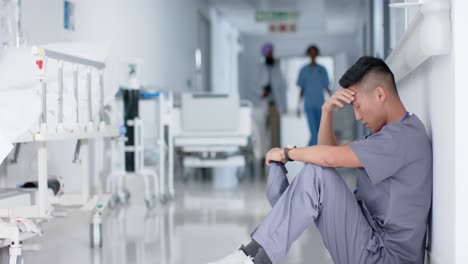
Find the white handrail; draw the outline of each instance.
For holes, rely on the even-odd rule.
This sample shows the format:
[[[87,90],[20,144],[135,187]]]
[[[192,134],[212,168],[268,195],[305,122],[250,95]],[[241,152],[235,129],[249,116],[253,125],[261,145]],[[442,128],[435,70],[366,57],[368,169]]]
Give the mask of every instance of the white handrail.
[[[88,59],[64,53],[59,52],[45,48],[45,54],[46,52],[48,58],[53,59],[67,61],[67,62],[79,64],[96,68],[100,70],[104,69],[107,66],[104,62],[93,60]]]

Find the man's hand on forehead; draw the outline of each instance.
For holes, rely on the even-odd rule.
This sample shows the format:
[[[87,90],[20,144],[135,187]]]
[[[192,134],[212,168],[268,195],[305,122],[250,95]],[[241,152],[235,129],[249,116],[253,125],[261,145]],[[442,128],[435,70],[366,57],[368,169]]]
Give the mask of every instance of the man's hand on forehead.
[[[327,111],[333,111],[335,108],[340,107],[338,108],[343,108],[345,104],[352,104],[355,100],[355,96],[356,92],[350,89],[341,89],[336,92],[326,101],[322,107],[322,110]]]

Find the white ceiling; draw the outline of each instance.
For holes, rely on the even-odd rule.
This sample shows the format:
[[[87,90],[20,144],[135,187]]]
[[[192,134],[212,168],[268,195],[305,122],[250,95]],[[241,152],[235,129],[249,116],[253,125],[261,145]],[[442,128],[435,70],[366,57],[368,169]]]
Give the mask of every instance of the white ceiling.
[[[214,7],[229,21],[242,32],[254,34],[263,34],[268,33],[268,24],[264,23],[257,23],[255,20],[255,10],[296,10],[300,12],[300,16],[297,25],[297,31],[303,33],[338,34],[349,34],[354,33],[361,24],[362,18],[368,13],[364,8],[364,0],[206,0],[209,6]]]

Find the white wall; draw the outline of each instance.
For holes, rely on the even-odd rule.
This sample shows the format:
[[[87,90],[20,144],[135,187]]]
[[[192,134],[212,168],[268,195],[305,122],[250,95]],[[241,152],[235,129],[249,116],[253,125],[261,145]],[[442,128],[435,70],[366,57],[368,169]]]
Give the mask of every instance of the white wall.
[[[454,118],[455,114],[454,103],[455,95],[453,87],[452,55],[430,59],[408,76],[397,84],[400,95],[408,111],[415,113],[424,123],[427,131],[432,140],[433,150],[433,193],[432,216],[431,256],[438,264],[447,263],[454,263],[455,237],[454,221],[455,217],[455,140],[454,136],[455,124]]]
[[[124,0],[120,1],[106,0],[85,0],[75,1],[76,7],[76,32],[68,32],[63,29],[63,0],[22,0],[23,22],[24,30],[27,34],[29,44],[40,44],[67,41],[112,41],[112,57],[109,63],[118,64],[129,59],[138,58],[144,61],[140,77],[142,82],[170,90],[181,91],[188,88],[188,80],[193,81],[195,74],[195,52],[197,45],[197,26],[199,1],[171,0]],[[69,165],[73,157],[74,142],[63,142],[52,145],[49,158],[50,174],[59,177],[64,175],[65,189],[75,191],[80,188],[80,171],[78,165]],[[33,146],[25,146],[20,157],[22,164],[10,167],[10,175],[24,175],[29,180],[35,180],[36,165],[34,161],[35,157],[32,151]],[[118,85],[120,81],[125,79],[125,72],[117,72],[105,80],[106,85]],[[146,133],[150,135],[155,129],[155,124],[149,119]],[[14,185],[23,179],[16,176],[9,179],[10,185]],[[143,106],[143,112],[150,114],[153,110],[153,104],[148,107]]]
[[[90,0],[75,1],[76,5],[76,32],[68,32],[63,29],[63,0],[23,0],[23,23],[31,44],[38,44],[61,41],[112,41],[112,56],[110,63],[120,64],[129,59],[140,58],[143,62],[140,75],[141,83],[175,91],[181,91],[189,89],[188,82],[195,83],[195,53],[198,43],[198,7],[204,10],[208,7],[201,5],[205,2],[177,0],[168,1],[162,0],[125,0],[121,1],[105,0],[96,1]],[[118,85],[124,81],[125,77],[124,71],[118,71],[110,76],[113,80],[106,78],[105,84]],[[142,110],[149,113],[154,109],[150,108]]]
[[[439,264],[448,263],[463,264],[468,262],[468,253],[466,249],[468,245],[468,210],[467,206],[468,196],[466,189],[468,185],[466,158],[468,154],[468,127],[466,119],[468,112],[468,104],[466,103],[468,82],[466,78],[466,59],[468,55],[466,48],[468,44],[466,30],[468,3],[462,0],[452,0],[452,47],[451,54],[432,58],[425,62],[401,81],[398,85],[401,96],[409,110],[418,114],[425,124],[433,144],[433,173],[433,186],[432,229],[430,256],[430,262]]]
[[[209,19],[209,15],[205,16],[204,14],[200,13],[198,17],[198,47],[201,53],[201,66],[199,70],[198,68],[198,72],[200,79],[200,84],[197,90],[207,91],[211,90],[211,72],[210,74],[211,66],[210,68],[211,62],[211,27]]]
[[[103,0],[99,1],[87,0],[75,1],[76,7],[76,32],[68,32],[63,29],[63,0],[23,0],[23,20],[24,28],[29,37],[30,43],[35,44],[68,40],[73,41],[111,41],[113,46],[113,56],[124,59],[139,58],[144,61],[141,77],[143,82],[157,85],[172,90],[184,90],[187,86],[187,80],[193,78],[195,71],[195,51],[197,44],[197,1],[174,0],[170,1],[158,0],[127,0],[123,1]]]
[[[374,14],[372,18],[373,30],[372,35],[373,33],[373,44],[372,42],[374,52],[374,56],[382,58],[383,57],[385,53],[384,46],[384,15],[383,17],[384,11],[384,1],[378,0],[373,0],[373,2],[372,6]]]
[[[334,66],[335,64],[334,71],[334,83],[332,86],[335,90],[341,88],[339,84],[339,80],[341,77],[346,71],[354,61],[350,62],[348,60],[347,52],[343,51],[342,52],[336,53],[334,56]]]
[[[468,169],[467,165],[468,149],[468,124],[467,120],[468,110],[468,104],[466,100],[468,97],[468,81],[466,77],[466,66],[468,55],[468,41],[466,27],[468,20],[467,14],[468,10],[468,2],[465,0],[452,0],[452,7],[453,43],[454,65],[455,109],[455,179],[455,249],[455,263],[459,264],[468,263],[468,193],[467,189],[468,183]]]
[[[226,18],[216,9],[211,7],[210,11],[211,33],[211,46],[212,50],[211,57],[211,90],[217,92],[237,93],[239,85],[238,68],[239,62],[239,58],[238,56],[241,48],[239,44],[239,30],[226,20]]]

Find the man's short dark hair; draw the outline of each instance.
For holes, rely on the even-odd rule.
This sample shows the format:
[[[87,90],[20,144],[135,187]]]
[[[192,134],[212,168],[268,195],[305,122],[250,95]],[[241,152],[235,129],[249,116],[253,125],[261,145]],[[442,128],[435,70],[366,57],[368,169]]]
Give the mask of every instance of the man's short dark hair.
[[[306,50],[306,55],[308,55],[312,49],[315,49],[318,56],[320,53],[319,48],[315,45],[310,45]]]
[[[365,76],[370,73],[374,73],[385,76],[391,77],[391,81],[393,86],[394,91],[396,91],[397,93],[395,80],[394,75],[386,63],[381,59],[369,56],[364,56],[359,58],[356,63],[349,68],[343,75],[339,81],[339,83],[343,88],[347,88],[358,83],[362,81]]]

